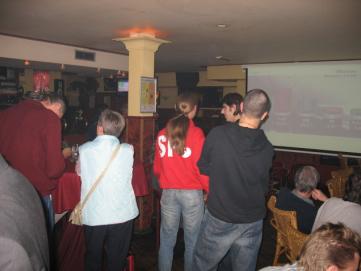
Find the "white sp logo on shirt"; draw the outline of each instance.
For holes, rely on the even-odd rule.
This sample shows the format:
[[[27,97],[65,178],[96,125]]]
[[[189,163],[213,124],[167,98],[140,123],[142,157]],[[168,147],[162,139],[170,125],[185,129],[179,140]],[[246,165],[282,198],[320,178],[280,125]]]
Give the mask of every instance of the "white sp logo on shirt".
[[[160,157],[162,158],[167,154],[168,157],[173,157],[173,151],[170,145],[169,141],[167,142],[167,138],[163,135],[160,135],[158,139],[158,144],[160,151]],[[192,152],[190,148],[188,147],[186,147],[184,152],[182,156],[183,158],[187,158],[190,157]],[[167,145],[166,146],[166,141],[167,143]]]

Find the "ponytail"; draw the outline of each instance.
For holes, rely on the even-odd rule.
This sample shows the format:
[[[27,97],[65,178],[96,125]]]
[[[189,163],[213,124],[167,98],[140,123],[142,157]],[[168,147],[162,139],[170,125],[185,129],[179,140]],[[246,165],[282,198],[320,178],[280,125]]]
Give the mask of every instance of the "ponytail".
[[[176,110],[179,115],[169,120],[166,127],[166,136],[169,142],[172,149],[179,155],[183,155],[185,150],[185,143],[188,131],[190,121],[187,115],[194,109],[198,102],[197,97],[193,94],[187,93],[183,93],[178,97],[178,101],[176,105]]]
[[[168,123],[166,129],[166,136],[168,139],[171,147],[177,154],[182,155],[183,155],[185,148],[185,143],[188,130],[189,126],[189,119],[183,114],[171,119]]]

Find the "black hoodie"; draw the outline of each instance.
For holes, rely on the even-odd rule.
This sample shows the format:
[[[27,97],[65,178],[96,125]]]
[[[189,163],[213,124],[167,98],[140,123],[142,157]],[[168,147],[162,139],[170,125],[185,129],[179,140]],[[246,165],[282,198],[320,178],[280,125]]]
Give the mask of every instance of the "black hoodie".
[[[213,128],[207,137],[198,164],[201,173],[210,176],[208,203],[207,208],[212,215],[221,220],[231,223],[251,223],[264,218],[266,212],[265,203],[265,195],[268,191],[269,173],[272,164],[273,152],[272,146],[261,129],[255,129],[245,128],[233,123],[227,123],[227,124]]]

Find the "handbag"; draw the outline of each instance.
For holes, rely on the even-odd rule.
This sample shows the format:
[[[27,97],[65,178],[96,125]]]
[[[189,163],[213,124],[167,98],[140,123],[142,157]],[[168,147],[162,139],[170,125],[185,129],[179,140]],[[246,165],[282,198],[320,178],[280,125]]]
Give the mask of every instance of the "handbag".
[[[82,225],[82,208],[83,210],[85,204],[88,200],[90,196],[94,191],[97,186],[100,182],[103,177],[117,154],[119,150],[121,145],[119,143],[118,145],[114,150],[110,159],[106,166],[98,177],[85,197],[84,200],[79,202],[75,207],[71,213],[69,220],[69,222],[75,225]]]

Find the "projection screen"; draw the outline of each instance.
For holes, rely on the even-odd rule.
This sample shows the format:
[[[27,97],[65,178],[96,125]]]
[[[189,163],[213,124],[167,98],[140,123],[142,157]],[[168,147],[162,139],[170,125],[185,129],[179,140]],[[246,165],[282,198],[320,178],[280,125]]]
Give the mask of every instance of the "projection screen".
[[[361,61],[335,61],[330,62],[285,63],[275,64],[259,64],[243,66],[248,69],[248,90],[259,88],[266,90],[272,100],[272,106],[269,119],[264,123],[263,128],[274,146],[301,149],[331,152],[351,153],[356,155],[361,154]]]

